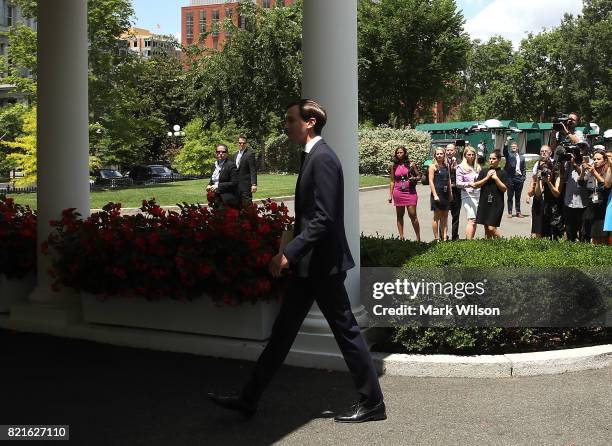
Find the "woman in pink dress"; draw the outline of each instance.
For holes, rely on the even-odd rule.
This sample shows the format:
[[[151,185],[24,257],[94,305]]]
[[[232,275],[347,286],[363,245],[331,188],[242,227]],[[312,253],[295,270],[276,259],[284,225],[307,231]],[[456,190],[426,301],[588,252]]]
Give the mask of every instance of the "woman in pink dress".
[[[396,208],[397,223],[400,239],[404,241],[404,216],[406,209],[416,234],[417,241],[420,241],[420,227],[417,215],[417,202],[418,198],[416,189],[416,185],[420,178],[420,174],[417,166],[409,161],[407,151],[404,146],[399,146],[395,151],[394,160],[389,172],[390,176],[389,203],[393,203]]]

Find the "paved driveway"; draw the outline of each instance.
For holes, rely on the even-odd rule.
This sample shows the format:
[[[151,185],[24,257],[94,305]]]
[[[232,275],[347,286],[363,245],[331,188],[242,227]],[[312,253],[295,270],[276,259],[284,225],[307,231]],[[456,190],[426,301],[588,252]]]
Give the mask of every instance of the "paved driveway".
[[[337,424],[322,414],[324,410],[339,411],[349,405],[355,396],[350,376],[346,373],[283,366],[262,399],[259,412],[252,420],[244,421],[236,414],[216,408],[206,397],[207,391],[233,389],[246,379],[252,366],[250,362],[127,348],[48,336],[8,332],[0,329],[2,391],[0,410],[0,424],[70,424],[72,445],[217,446],[251,446],[277,444],[302,446],[313,445],[468,445],[609,446],[612,442],[610,415],[612,411],[612,368],[550,376],[488,379],[446,379],[382,376],[381,382],[388,410],[388,421],[356,425]]]

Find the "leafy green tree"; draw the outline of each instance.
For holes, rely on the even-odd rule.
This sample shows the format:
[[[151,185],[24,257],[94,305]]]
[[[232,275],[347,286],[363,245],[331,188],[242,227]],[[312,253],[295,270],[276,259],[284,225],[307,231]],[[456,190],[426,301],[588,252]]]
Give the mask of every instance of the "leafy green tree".
[[[197,117],[188,123],[185,129],[185,140],[184,147],[175,160],[174,167],[183,174],[200,174],[211,173],[211,169],[216,159],[215,152],[216,145],[223,144],[227,146],[231,156],[239,134],[242,133],[233,121],[229,121],[221,128],[217,123],[213,123],[206,129],[202,118]]]
[[[245,128],[251,141],[255,140],[260,148],[270,133],[280,132],[280,117],[284,116],[286,104],[300,96],[301,66],[301,42],[302,18],[301,1],[290,7],[264,9],[249,3],[240,4],[238,12],[248,25],[244,28],[238,28],[227,20],[222,26],[232,34],[224,44],[223,51],[218,51],[208,48],[198,51],[194,48],[188,48],[186,53],[192,56],[189,73],[189,88],[193,95],[193,115],[201,117],[205,129],[215,123],[222,127],[232,119],[238,127]]]
[[[464,19],[454,0],[381,0],[377,2],[370,0],[360,0],[358,12],[359,76],[359,92],[361,119],[369,119],[376,123],[387,123],[392,116],[396,117],[399,125],[414,122],[419,108],[426,108],[447,95],[453,88],[457,76],[466,65],[466,56],[471,41],[463,29]]]
[[[24,117],[27,111],[27,106],[23,104],[14,104],[0,109],[0,143],[3,141],[14,141],[18,136],[22,135]],[[16,150],[6,145],[0,145],[0,177],[16,167],[13,161],[7,156]]]
[[[15,141],[0,141],[0,145],[10,148],[13,151],[7,155],[8,161],[18,170],[22,172],[24,176],[20,178],[15,182],[20,186],[35,184],[37,175],[36,140],[36,108],[34,107],[27,111],[23,117],[23,128],[19,135],[15,137]]]

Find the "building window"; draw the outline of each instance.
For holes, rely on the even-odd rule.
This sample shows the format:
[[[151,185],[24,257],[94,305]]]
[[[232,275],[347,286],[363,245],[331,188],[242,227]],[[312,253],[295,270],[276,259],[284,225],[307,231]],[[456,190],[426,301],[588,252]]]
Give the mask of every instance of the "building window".
[[[199,30],[200,34],[202,34],[206,32],[206,11],[204,10],[200,10],[199,14]]]
[[[229,8],[228,7],[225,11],[225,18],[227,22],[228,18],[231,22],[233,19],[233,9]],[[223,26],[226,26],[227,27],[225,31],[226,36],[230,36],[231,34],[231,24],[227,23]]]
[[[216,51],[218,48],[218,39],[219,41],[218,37],[214,36],[216,37],[213,37],[213,47]]]
[[[213,33],[212,31],[213,36],[218,36],[218,30],[220,17],[219,12],[219,10],[213,10],[212,13],[212,23]]]
[[[187,13],[186,16],[186,29],[187,39],[192,39],[193,37],[193,14],[191,13]]]
[[[133,46],[134,47],[136,48],[138,45],[137,39],[136,41],[135,39]]]
[[[15,9],[13,5],[8,4],[6,8],[6,26],[10,27],[14,25],[14,13]]]
[[[270,0],[262,0],[262,7],[265,8],[270,8]]]

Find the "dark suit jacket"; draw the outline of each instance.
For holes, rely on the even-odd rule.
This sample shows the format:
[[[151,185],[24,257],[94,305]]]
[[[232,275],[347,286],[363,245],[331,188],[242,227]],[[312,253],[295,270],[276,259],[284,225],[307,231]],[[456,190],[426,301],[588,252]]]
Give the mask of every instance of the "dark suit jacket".
[[[524,181],[526,174],[526,165],[524,156],[520,154],[520,168],[521,174],[519,178],[516,174],[516,158],[508,149],[507,145],[505,145],[503,150],[503,154],[506,160],[504,169],[508,175],[509,179],[517,178],[518,179],[522,178]]]
[[[282,251],[299,277],[312,277],[333,275],[349,269],[355,266],[345,234],[344,219],[344,191],[342,166],[334,151],[323,140],[319,140],[306,157],[297,180],[295,196],[295,223],[294,238]]]
[[[257,184],[257,171],[255,155],[248,147],[244,153],[240,161],[240,164],[238,168],[238,189],[241,194],[245,193],[250,196],[251,192],[251,186]],[[233,161],[236,161],[238,154],[237,154]]]
[[[228,158],[221,169],[219,177],[219,183],[217,191],[215,193],[217,200],[228,206],[235,207],[239,207],[238,190],[238,172],[233,161]],[[210,185],[214,184],[212,177],[209,183]]]

